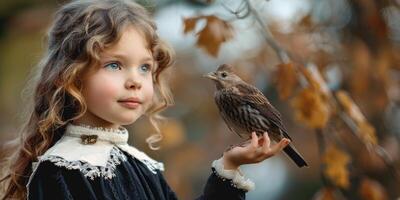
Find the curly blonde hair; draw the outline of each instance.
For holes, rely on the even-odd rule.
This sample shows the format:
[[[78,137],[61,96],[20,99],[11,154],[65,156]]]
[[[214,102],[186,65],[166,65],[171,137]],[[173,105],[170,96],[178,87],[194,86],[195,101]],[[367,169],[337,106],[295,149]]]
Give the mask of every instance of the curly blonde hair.
[[[165,69],[173,65],[173,51],[156,35],[156,26],[149,14],[143,7],[129,0],[77,0],[69,3],[60,8],[55,16],[55,20],[48,32],[48,46],[47,51],[38,65],[38,73],[32,78],[35,82],[32,89],[31,100],[28,111],[27,119],[21,130],[21,134],[16,144],[18,145],[17,151],[6,160],[6,175],[1,181],[4,186],[3,199],[12,198],[26,198],[26,184],[32,172],[31,164],[50,147],[61,138],[68,123],[81,117],[87,111],[87,106],[81,93],[82,89],[81,77],[90,70],[94,63],[99,62],[99,55],[102,50],[114,44],[121,36],[124,28],[128,25],[134,26],[138,30],[142,32],[152,53],[156,66],[153,76],[155,95],[154,101],[146,113],[157,132],[146,140],[152,149],[156,149],[153,144],[162,138],[158,126],[159,112],[173,104],[173,99],[168,87],[165,83]]]

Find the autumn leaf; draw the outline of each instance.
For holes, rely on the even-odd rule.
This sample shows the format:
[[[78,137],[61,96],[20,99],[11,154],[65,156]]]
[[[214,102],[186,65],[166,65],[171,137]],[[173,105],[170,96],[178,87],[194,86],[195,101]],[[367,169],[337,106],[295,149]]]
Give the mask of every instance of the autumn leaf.
[[[298,95],[292,99],[291,104],[295,109],[295,118],[300,121],[306,123],[309,127],[314,128],[321,128],[325,127],[325,126],[328,121],[330,114],[330,109],[328,103],[323,99],[319,93],[314,90],[310,88],[304,88]]]
[[[194,31],[196,25],[198,20],[202,19],[202,17],[200,16],[198,17],[191,17],[185,18],[183,19],[184,23],[184,34],[186,34],[190,32]]]
[[[375,128],[366,121],[359,123],[358,126],[357,132],[361,137],[364,142],[369,143],[375,145],[377,145],[378,141],[375,131]]]
[[[344,188],[348,188],[350,183],[349,182],[349,173],[347,167],[347,166],[350,161],[350,157],[343,151],[342,151],[335,146],[333,145],[329,145],[326,150],[323,156],[322,155],[322,160],[326,166],[325,165],[324,173],[334,184],[340,187]]]
[[[203,30],[202,30],[198,33],[198,37],[197,44],[199,47],[203,48],[210,54],[215,57],[218,55],[219,49],[221,44],[229,40],[233,37],[233,27],[227,22],[213,15],[209,15],[211,16],[206,16],[207,23]]]
[[[301,26],[310,29],[308,28],[312,28],[313,24],[314,25],[312,21],[311,15],[307,15],[305,16],[300,20],[299,25]]]
[[[362,113],[359,108],[354,102],[348,94],[348,93],[342,90],[341,90],[337,92],[336,91],[336,96],[342,106],[347,114],[348,114],[357,125],[357,134],[364,142],[376,145],[378,141],[377,138],[374,127],[368,123],[366,119]]]
[[[342,90],[336,92],[336,96],[343,107],[346,113],[356,122],[361,122],[365,120],[364,115],[363,115],[358,107],[353,101],[348,94],[348,93]]]
[[[194,30],[196,23],[201,19],[206,20],[206,24],[203,29],[199,31],[196,35],[198,36],[196,44],[201,48],[207,51],[206,52],[215,57],[217,56],[220,48],[221,44],[229,40],[233,37],[233,27],[226,21],[221,19],[214,15],[210,15],[206,16],[202,16],[184,19],[184,32],[185,34]]]
[[[302,67],[299,68],[302,73],[309,84],[311,88],[312,88],[324,95],[324,98],[328,98],[331,94],[331,93],[326,83],[318,69],[315,65],[310,65],[312,66],[306,67],[308,68]]]
[[[374,180],[368,178],[364,178],[361,183],[359,189],[359,193],[363,200],[384,200],[388,199],[387,196],[386,192],[383,186],[378,182]]]
[[[284,64],[279,64],[277,67],[277,78],[276,82],[279,93],[280,99],[285,100],[291,95],[293,90],[298,82],[297,77],[297,76],[293,63],[288,63]]]

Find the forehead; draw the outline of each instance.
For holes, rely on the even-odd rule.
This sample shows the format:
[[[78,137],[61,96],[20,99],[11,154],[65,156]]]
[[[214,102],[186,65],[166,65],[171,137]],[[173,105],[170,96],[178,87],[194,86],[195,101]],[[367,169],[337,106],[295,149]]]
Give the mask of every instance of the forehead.
[[[145,36],[141,31],[132,26],[128,26],[124,28],[123,27],[120,38],[111,45],[103,50],[101,53],[102,56],[113,55],[117,54],[118,55],[123,55],[135,58],[139,58],[140,59],[144,57],[148,57],[151,56],[151,51],[149,48],[149,46]]]

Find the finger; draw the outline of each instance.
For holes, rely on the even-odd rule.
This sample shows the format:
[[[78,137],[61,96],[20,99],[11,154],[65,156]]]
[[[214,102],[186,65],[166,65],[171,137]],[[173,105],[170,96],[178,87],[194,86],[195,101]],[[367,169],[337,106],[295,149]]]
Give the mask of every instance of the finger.
[[[265,132],[263,136],[264,140],[264,142],[262,146],[261,153],[264,154],[264,155],[269,153],[270,150],[271,152],[271,148],[270,146],[271,142],[267,132]]]
[[[275,145],[270,149],[270,153],[272,153],[272,155],[273,155],[279,152],[280,151],[290,143],[290,140],[286,138],[282,138],[284,139],[281,139],[281,141]]]
[[[255,132],[252,132],[251,141],[251,145],[250,146],[254,148],[257,148],[258,146],[258,137]]]
[[[269,137],[268,132],[264,132],[263,139],[264,137],[264,145],[263,143],[264,150],[265,148],[269,149],[270,147],[270,142],[271,142]]]

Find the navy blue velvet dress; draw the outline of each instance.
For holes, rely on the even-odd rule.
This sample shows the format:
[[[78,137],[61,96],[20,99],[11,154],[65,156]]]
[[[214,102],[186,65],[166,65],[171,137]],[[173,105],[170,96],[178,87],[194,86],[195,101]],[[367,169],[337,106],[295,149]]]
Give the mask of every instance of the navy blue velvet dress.
[[[42,156],[38,158],[38,162],[33,164],[33,172],[27,185],[28,199],[33,200],[52,199],[83,199],[87,200],[114,199],[149,200],[166,200],[177,199],[176,195],[167,183],[162,174],[163,164],[152,159],[142,152],[126,143],[128,134],[126,130],[122,128],[117,131],[69,124],[66,129],[64,136]],[[238,183],[220,174],[214,165],[212,171],[204,188],[203,193],[198,199],[245,199],[245,193],[249,190],[243,182]]]

